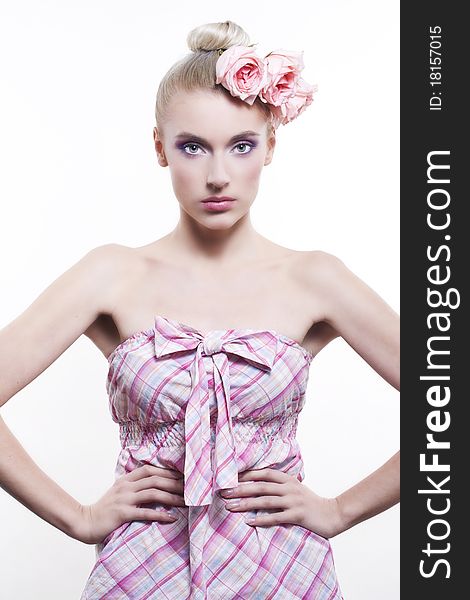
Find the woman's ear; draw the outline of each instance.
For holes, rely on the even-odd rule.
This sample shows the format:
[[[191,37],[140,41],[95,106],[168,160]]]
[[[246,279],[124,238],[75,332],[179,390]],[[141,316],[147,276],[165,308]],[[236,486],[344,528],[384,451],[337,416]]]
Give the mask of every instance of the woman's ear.
[[[271,163],[276,142],[275,130],[273,128],[268,138],[267,143],[267,151],[265,159],[264,165],[267,165]]]
[[[158,159],[158,164],[163,167],[169,166],[164,152],[163,145],[160,134],[158,131],[157,127],[154,127],[153,132],[154,144]]]

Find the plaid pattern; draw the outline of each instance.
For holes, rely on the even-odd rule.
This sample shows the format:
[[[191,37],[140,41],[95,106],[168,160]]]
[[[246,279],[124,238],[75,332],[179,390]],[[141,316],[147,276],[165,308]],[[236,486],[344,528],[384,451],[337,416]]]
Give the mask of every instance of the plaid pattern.
[[[240,329],[214,330],[204,334],[191,326],[157,315],[153,327],[136,333],[122,342],[108,358],[109,368],[106,386],[112,418],[119,426],[121,447],[115,471],[116,478],[145,464],[174,469],[184,473],[184,507],[173,507],[179,517],[173,524],[138,520],[124,523],[96,545],[96,560],[80,600],[117,599],[226,600],[237,599],[284,600],[299,598],[318,600],[341,600],[342,596],[336,576],[332,551],[328,540],[299,525],[251,526],[245,523],[246,517],[267,514],[269,510],[234,512],[226,511],[224,500],[216,494],[218,489],[238,486],[238,472],[271,467],[304,480],[304,465],[296,438],[298,415],[303,408],[312,354],[292,339],[273,330]],[[165,504],[149,503],[152,508],[168,508]]]

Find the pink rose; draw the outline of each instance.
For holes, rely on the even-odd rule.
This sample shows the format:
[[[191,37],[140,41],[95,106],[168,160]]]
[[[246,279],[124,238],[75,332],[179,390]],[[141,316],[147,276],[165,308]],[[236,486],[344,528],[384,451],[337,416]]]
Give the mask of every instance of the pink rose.
[[[281,105],[272,107],[272,111],[275,119],[276,127],[282,124],[284,125],[290,122],[301,114],[313,101],[313,95],[317,90],[317,86],[308,84],[306,81],[299,77],[294,90],[294,95],[290,97]]]
[[[266,83],[267,77],[267,71],[265,61],[257,56],[251,48],[244,46],[231,46],[221,54],[216,64],[216,83],[221,84],[230,92],[232,96],[237,96],[249,104],[252,105],[260,91]]]
[[[297,81],[304,66],[303,59],[303,51],[298,52],[292,51],[277,50],[269,53],[265,58],[267,66],[268,79],[260,94],[261,100],[274,106],[280,106],[289,98],[294,95]]]

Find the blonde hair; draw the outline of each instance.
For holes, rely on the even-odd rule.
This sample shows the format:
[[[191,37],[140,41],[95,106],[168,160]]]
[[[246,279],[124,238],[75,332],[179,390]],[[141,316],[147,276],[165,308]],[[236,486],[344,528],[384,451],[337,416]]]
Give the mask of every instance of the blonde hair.
[[[187,44],[191,52],[172,66],[163,77],[159,85],[156,98],[155,116],[158,129],[164,122],[173,96],[180,91],[191,91],[203,89],[207,89],[217,93],[227,94],[234,100],[229,91],[220,84],[216,84],[216,63],[219,57],[218,49],[226,49],[235,45],[251,46],[249,36],[241,27],[232,21],[228,20],[223,22],[208,23],[197,27],[190,31],[187,37]],[[257,97],[252,106],[261,109],[267,120],[269,133],[273,131],[273,116],[268,106]],[[237,97],[237,101],[244,102]]]

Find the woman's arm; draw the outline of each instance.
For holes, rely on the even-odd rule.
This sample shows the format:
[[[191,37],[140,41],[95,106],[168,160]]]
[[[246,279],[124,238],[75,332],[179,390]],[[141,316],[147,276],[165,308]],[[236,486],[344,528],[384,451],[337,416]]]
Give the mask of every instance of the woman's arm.
[[[359,523],[372,517],[386,510],[399,502],[400,496],[400,452],[397,452],[382,466],[355,485],[336,497],[338,516],[338,525],[336,534],[340,533]]]
[[[396,389],[400,390],[400,329],[399,316],[385,301],[350,270],[346,266],[340,259],[327,253],[315,252],[310,257],[310,284],[315,288],[315,297],[320,298],[325,320],[371,367]],[[358,483],[335,498],[338,512],[338,533],[391,507],[399,501],[400,487],[400,454],[398,451],[382,466]]]
[[[111,287],[107,279],[111,271],[108,266],[112,249],[109,244],[92,250],[44,290],[32,304],[14,320],[0,330],[0,407],[50,366],[95,320],[101,312],[106,312],[107,294]],[[0,486],[16,499],[43,519],[72,537],[76,537],[75,528],[82,506],[61,488],[40,469],[0,417]]]
[[[322,304],[319,308],[324,320],[380,375],[389,383],[398,390],[400,389],[400,320],[398,315],[380,296],[358,277],[338,258],[325,252],[315,252],[310,256],[308,284],[316,302]]]

